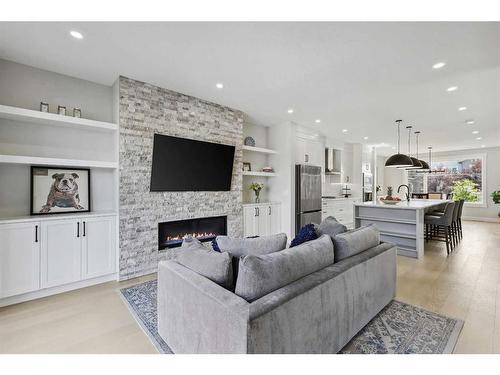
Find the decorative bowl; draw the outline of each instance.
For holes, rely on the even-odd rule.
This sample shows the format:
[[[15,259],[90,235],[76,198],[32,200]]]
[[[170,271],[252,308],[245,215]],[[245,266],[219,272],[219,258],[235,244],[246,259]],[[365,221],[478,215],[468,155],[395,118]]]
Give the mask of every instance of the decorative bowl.
[[[390,200],[382,199],[381,197],[380,201],[385,204],[390,205],[395,205],[401,202],[401,200]]]

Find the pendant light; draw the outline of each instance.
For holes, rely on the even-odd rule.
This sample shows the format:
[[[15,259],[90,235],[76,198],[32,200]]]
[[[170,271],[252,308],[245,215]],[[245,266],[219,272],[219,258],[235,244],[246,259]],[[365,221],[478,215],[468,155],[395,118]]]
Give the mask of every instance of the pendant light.
[[[421,133],[420,131],[416,131],[415,133],[416,137],[416,156],[417,158],[420,162],[422,166],[423,167],[418,170],[421,171],[429,171],[430,169],[429,164],[427,164],[424,160],[418,159],[419,157],[419,134]]]
[[[428,149],[428,154],[429,152],[428,159],[428,163],[426,163],[423,160],[422,163],[425,163],[427,167],[428,167],[427,169],[417,170],[426,173],[431,173],[432,171],[430,165],[431,167],[432,159],[432,147],[429,146]]]
[[[396,120],[396,122],[398,129],[398,139],[397,144],[398,150],[397,154],[390,156],[387,160],[385,164],[385,167],[389,167],[393,168],[398,167],[408,167],[413,166],[412,160],[411,160],[409,156],[400,153],[400,127],[402,120]]]
[[[411,156],[411,132],[413,127],[411,126],[407,126],[408,132],[408,155],[411,159],[412,165],[407,167],[400,167],[398,168],[410,170],[416,169],[420,169],[422,168],[422,164],[421,163],[418,159]]]

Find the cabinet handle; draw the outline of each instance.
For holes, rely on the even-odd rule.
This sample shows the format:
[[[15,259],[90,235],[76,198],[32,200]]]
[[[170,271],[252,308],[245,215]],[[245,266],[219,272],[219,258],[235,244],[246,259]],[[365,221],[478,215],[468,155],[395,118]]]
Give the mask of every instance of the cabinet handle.
[[[269,206],[268,209],[268,215],[271,215],[271,206]]]
[[[305,161],[306,163],[309,162],[309,155],[307,154],[305,154]]]
[[[83,221],[83,237],[87,236],[86,235],[86,223],[87,222]]]
[[[38,241],[38,225],[35,225],[35,243],[39,242]]]
[[[254,208],[255,212],[254,215],[256,218],[257,214],[257,207]]]
[[[260,216],[260,211],[259,207],[255,208],[257,209],[257,216]]]
[[[77,238],[80,237],[80,224],[81,223],[77,222]]]

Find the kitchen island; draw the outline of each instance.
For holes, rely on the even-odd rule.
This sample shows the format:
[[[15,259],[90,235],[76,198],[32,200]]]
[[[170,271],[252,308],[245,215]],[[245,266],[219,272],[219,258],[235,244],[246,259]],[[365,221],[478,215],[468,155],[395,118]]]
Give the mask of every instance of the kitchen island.
[[[380,231],[382,241],[394,243],[398,248],[398,255],[420,258],[424,255],[424,216],[427,211],[438,208],[445,205],[448,201],[444,200],[424,199],[417,199],[419,200],[404,201],[394,205],[383,204],[381,201],[356,203],[354,206],[354,218],[355,228],[365,225],[371,224],[375,224]]]

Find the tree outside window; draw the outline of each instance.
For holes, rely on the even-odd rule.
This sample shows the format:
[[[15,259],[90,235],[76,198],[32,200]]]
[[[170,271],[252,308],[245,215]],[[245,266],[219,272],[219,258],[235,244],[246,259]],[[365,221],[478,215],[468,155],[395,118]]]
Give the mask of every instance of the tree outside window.
[[[483,177],[482,173],[483,161],[483,157],[469,157],[467,158],[439,160],[431,162],[431,173],[419,173],[415,171],[408,171],[408,181],[414,192],[437,192],[447,194],[453,193],[455,199],[465,199],[466,202],[475,203],[483,203]]]

